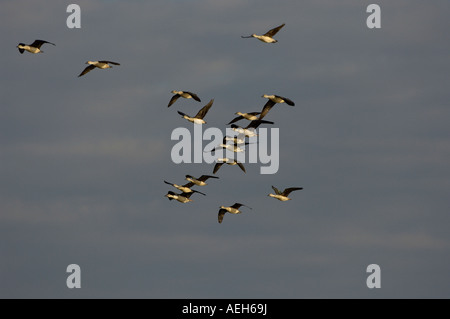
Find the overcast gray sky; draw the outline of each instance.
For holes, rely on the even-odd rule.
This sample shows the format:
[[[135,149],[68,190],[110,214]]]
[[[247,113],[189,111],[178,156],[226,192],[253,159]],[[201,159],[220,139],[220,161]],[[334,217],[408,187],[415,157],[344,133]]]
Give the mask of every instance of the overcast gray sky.
[[[311,1],[164,0],[148,1],[77,1],[81,8],[81,29],[67,29],[67,2],[51,1],[0,0],[1,57],[0,102],[0,298],[446,298],[450,297],[450,178],[449,1],[385,1],[331,0]],[[260,164],[246,164],[247,174],[227,165],[218,172],[219,179],[200,189],[208,196],[193,195],[194,203],[182,204],[163,197],[171,189],[163,180],[182,184],[185,175],[212,174],[211,164],[174,164],[170,159],[172,129],[193,126],[178,115],[177,110],[193,115],[213,97],[216,101],[207,116],[207,127],[224,128],[236,111],[260,111],[266,101],[260,96],[265,93],[285,96],[296,102],[296,106],[276,105],[267,116],[280,130],[280,169],[276,175],[259,175]],[[366,27],[366,9],[369,3],[379,3],[382,11],[382,28],[374,31]],[[87,60],[114,60],[122,64],[110,70],[97,70],[77,79]],[[253,208],[238,215],[226,215],[222,224],[217,223],[218,206],[241,202]],[[366,287],[366,266],[376,263],[381,267],[382,289],[371,290]],[[15,47],[19,42],[30,43],[39,38],[56,44],[42,46],[44,54],[20,54]],[[286,26],[275,36],[279,43],[269,44],[239,36],[265,32],[285,22]],[[279,188],[298,186],[305,189],[291,194],[292,201],[283,202],[267,197],[273,184]],[[80,264],[82,288],[71,290],[66,287],[67,265]],[[197,92],[203,103],[183,99],[166,108],[173,89]]]

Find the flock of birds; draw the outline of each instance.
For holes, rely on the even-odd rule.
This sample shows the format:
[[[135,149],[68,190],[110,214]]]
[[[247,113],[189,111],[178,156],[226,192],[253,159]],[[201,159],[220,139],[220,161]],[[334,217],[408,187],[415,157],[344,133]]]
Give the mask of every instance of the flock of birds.
[[[274,124],[274,122],[263,120],[275,104],[285,103],[293,107],[295,104],[292,100],[278,95],[269,95],[265,94],[261,97],[268,99],[261,112],[252,112],[248,113],[238,112],[234,115],[239,115],[228,123],[231,127],[238,135],[233,137],[227,136],[224,138],[222,143],[211,151],[223,149],[236,153],[245,151],[240,146],[250,144],[244,140],[247,137],[257,136],[256,129],[262,124]],[[207,175],[203,175],[198,178],[186,174],[185,179],[189,182],[183,185],[179,185],[165,181],[163,182],[170,185],[182,193],[177,193],[170,191],[164,196],[171,200],[175,200],[181,203],[187,203],[193,201],[190,198],[192,194],[197,193],[206,196],[202,192],[192,189],[193,186],[206,186],[207,179],[218,179],[218,176]],[[200,109],[196,115],[192,117],[180,111],[177,112],[185,119],[194,124],[206,124],[204,119],[214,102],[213,98],[204,107]],[[25,51],[35,54],[44,52],[41,50],[42,44],[50,44],[55,46],[55,44],[44,40],[36,40],[31,44],[19,43],[17,47],[22,55]],[[274,43],[279,42],[273,38],[285,25],[283,24],[270,30],[262,35],[253,34],[249,36],[242,36],[242,38],[255,38],[265,43]],[[80,77],[97,68],[102,69],[112,68],[112,65],[120,65],[119,63],[105,60],[99,61],[87,61],[88,66],[77,76]],[[224,157],[226,158],[218,158],[213,169],[213,174],[216,174],[221,167],[225,164],[233,166],[237,165],[245,174],[246,170],[242,163],[233,158]],[[174,91],[171,92],[173,95],[168,103],[168,107],[172,106],[179,98],[192,99],[198,102],[202,101],[197,94],[187,91]],[[218,222],[222,223],[225,213],[237,214],[241,213],[240,207],[252,208],[240,203],[236,203],[230,206],[221,206],[218,215]],[[291,192],[304,189],[301,187],[293,187],[287,188],[281,191],[272,185],[275,194],[269,194],[269,196],[284,202],[292,199],[288,197]],[[233,123],[246,119],[251,122],[245,127],[241,127]],[[230,144],[226,142],[233,142]]]

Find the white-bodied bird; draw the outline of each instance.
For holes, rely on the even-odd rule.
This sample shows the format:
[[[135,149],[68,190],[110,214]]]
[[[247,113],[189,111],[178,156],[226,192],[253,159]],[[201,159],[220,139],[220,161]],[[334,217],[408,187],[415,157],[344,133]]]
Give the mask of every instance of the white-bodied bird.
[[[179,111],[178,112],[183,118],[195,124],[204,124],[207,122],[202,118],[204,118],[211,107],[213,105],[214,99],[212,99],[209,103],[202,108],[194,117],[191,117]]]
[[[236,203],[233,205],[228,207],[224,206],[220,206],[220,209],[218,215],[218,222],[221,223],[222,223],[224,216],[227,212],[233,214],[239,214],[242,212],[238,209],[243,206],[248,208],[251,209],[251,208],[243,204],[237,203]]]
[[[265,94],[261,97],[269,99],[268,100],[267,102],[264,106],[259,117],[260,120],[266,116],[266,115],[275,104],[280,103],[285,103],[291,106],[295,106],[295,103],[291,100],[287,98],[277,95],[269,95]]]
[[[174,90],[170,92],[174,94],[169,102],[168,107],[169,107],[173,104],[181,97],[188,99],[193,99],[199,102],[201,102],[201,99],[194,93],[186,91],[176,91]]]
[[[277,43],[278,41],[272,38],[278,33],[279,30],[285,26],[284,22],[283,24],[277,27],[270,30],[263,35],[259,35],[253,34],[249,36],[240,36],[243,38],[256,38],[261,41],[265,43]]]
[[[112,68],[111,64],[114,65],[120,65],[119,63],[110,61],[102,60],[104,61],[88,61],[85,63],[90,65],[84,69],[80,74],[78,77],[80,77],[95,69],[96,68],[103,69]]]
[[[282,192],[275,187],[273,185],[272,187],[275,192],[275,194],[268,194],[268,196],[275,198],[281,201],[287,201],[292,199],[287,196],[293,191],[300,190],[304,189],[301,187],[295,187],[287,188]]]
[[[41,40],[35,40],[33,43],[28,45],[23,43],[19,43],[17,47],[20,53],[23,54],[25,50],[26,51],[27,51],[34,54],[38,53],[42,53],[44,52],[40,50],[41,46],[46,43],[51,44],[55,46],[55,44],[47,41]]]

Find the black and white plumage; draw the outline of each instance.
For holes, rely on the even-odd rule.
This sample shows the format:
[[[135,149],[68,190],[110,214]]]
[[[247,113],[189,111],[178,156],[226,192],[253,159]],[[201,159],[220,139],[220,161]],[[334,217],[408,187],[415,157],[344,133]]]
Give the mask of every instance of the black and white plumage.
[[[214,99],[211,99],[209,103],[202,108],[194,117],[191,117],[182,112],[178,111],[179,114],[185,119],[195,124],[204,124],[207,122],[202,118],[204,118],[209,110],[212,106],[214,102]]]
[[[291,100],[287,98],[277,95],[269,95],[265,94],[261,97],[269,99],[268,100],[267,102],[264,106],[259,117],[259,119],[260,119],[264,118],[274,105],[278,103],[285,103],[291,106],[295,106],[295,103]]]
[[[170,200],[176,200],[181,203],[186,203],[194,201],[190,199],[190,196],[194,193],[185,193],[177,194],[171,191],[170,191],[164,196],[166,197]]]
[[[246,173],[246,170],[243,164],[233,159],[225,158],[220,158],[216,160],[218,161],[215,165],[213,170],[213,174],[216,174],[218,170],[222,167],[223,164],[232,165],[230,166],[238,165],[243,172]]]
[[[97,68],[103,69],[112,68],[111,64],[112,65],[120,65],[119,63],[110,61],[102,60],[104,61],[88,61],[85,63],[90,65],[84,69],[80,74],[78,77],[80,77]]]
[[[234,131],[244,135],[248,137],[252,137],[257,136],[256,129],[262,124],[274,124],[274,122],[263,120],[259,119],[261,120],[257,120],[251,121],[247,127],[243,128],[237,125],[233,124],[232,123],[231,127]]]
[[[260,115],[260,112],[255,112],[247,113],[238,112],[234,113],[239,116],[236,117],[227,124],[228,125],[232,124],[243,119],[246,119],[250,121],[256,120],[258,119],[258,115]]]
[[[269,194],[268,196],[275,198],[281,201],[287,201],[292,199],[287,196],[293,191],[300,190],[304,189],[301,187],[295,187],[287,188],[282,192],[275,187],[273,185],[272,188],[274,190],[275,194]]]
[[[233,214],[239,214],[242,212],[238,209],[243,206],[251,209],[250,207],[240,203],[236,203],[231,206],[228,207],[224,206],[220,206],[220,209],[218,215],[218,222],[221,223],[222,223],[224,216],[227,212]]]
[[[219,179],[219,177],[215,176],[207,175],[203,175],[198,178],[198,179],[190,175],[186,175],[185,177],[186,177],[185,179],[194,184],[198,186],[205,186],[207,185],[206,180],[211,179],[209,178]]]
[[[26,51],[27,51],[34,54],[39,53],[43,53],[42,49],[41,51],[40,49],[42,45],[46,43],[51,44],[55,46],[55,44],[47,41],[41,40],[35,40],[33,43],[28,45],[23,43],[19,43],[17,47],[20,53],[23,54],[25,50]]]
[[[210,151],[208,152],[214,152],[217,150],[224,149],[237,153],[246,151],[242,148],[238,146],[241,145],[246,145],[250,144],[248,142],[244,142],[240,143],[238,142],[241,142],[238,137],[233,137],[225,136],[223,139],[222,144],[221,144]],[[231,141],[230,140],[234,143],[228,145],[227,141]]]
[[[196,190],[193,190],[191,187],[195,185],[195,184],[191,182],[187,183],[184,185],[179,185],[165,181],[163,182],[165,183],[172,186],[177,189],[184,193],[198,193],[203,195],[205,196],[207,195],[203,193]]]
[[[280,31],[281,27],[282,29],[285,25],[283,22],[283,24],[270,30],[263,35],[259,35],[253,34],[249,36],[240,36],[243,38],[256,38],[261,41],[267,43],[277,43],[278,41],[272,38]]]
[[[168,106],[169,107],[172,105],[181,97],[188,99],[192,98],[193,99],[199,102],[201,102],[201,99],[194,93],[187,91],[176,91],[174,90],[170,92],[174,94],[170,100]]]

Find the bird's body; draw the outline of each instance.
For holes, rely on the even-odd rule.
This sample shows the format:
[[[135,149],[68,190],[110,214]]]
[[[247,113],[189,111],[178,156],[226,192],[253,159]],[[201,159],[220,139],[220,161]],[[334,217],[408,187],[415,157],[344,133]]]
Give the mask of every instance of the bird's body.
[[[228,125],[232,124],[240,120],[245,119],[249,120],[250,121],[257,120],[260,113],[260,112],[245,113],[239,112],[234,113],[239,116],[236,117],[227,124]]]
[[[286,188],[283,192],[279,191],[276,187],[272,186],[273,190],[274,190],[275,194],[269,194],[270,197],[275,198],[281,201],[287,201],[292,199],[287,196],[293,191],[300,190],[304,189],[302,187],[298,187]]]
[[[202,108],[194,117],[191,117],[182,112],[178,111],[179,114],[185,119],[195,124],[204,124],[207,122],[202,118],[204,118],[211,107],[213,105],[214,99],[212,99],[209,103]]]
[[[274,124],[274,122],[262,120],[255,120],[250,122],[250,123],[247,127],[243,128],[237,125],[233,124],[231,126],[232,129],[236,132],[243,135],[248,137],[252,137],[257,136],[256,130],[260,125],[264,123],[267,124]]]
[[[187,193],[175,194],[174,192],[170,191],[164,196],[166,197],[170,200],[176,200],[181,203],[187,203],[192,201],[194,201],[190,199],[190,196],[194,193]]]
[[[295,103],[291,100],[287,98],[277,95],[269,95],[265,94],[261,97],[269,99],[268,100],[267,102],[264,106],[260,114],[259,118],[260,120],[266,116],[266,115],[275,104],[280,103],[285,103],[291,106],[295,106]]]
[[[221,223],[222,223],[224,216],[227,212],[233,214],[239,214],[242,212],[238,209],[243,206],[251,209],[251,208],[245,205],[239,203],[235,203],[234,205],[228,207],[224,206],[220,206],[220,209],[218,215],[218,222]]]
[[[213,178],[218,179],[219,177],[207,175],[203,175],[197,179],[190,175],[186,175],[186,180],[198,186],[205,186],[207,185],[206,180],[210,178]]]
[[[163,182],[167,184],[168,184],[179,190],[184,193],[199,193],[206,196],[207,195],[203,193],[192,189],[191,187],[195,185],[195,184],[191,182],[184,185],[180,185],[171,183],[166,181]]]
[[[233,159],[225,158],[221,158],[217,159],[217,162],[214,167],[213,172],[215,175],[217,172],[223,164],[232,165],[230,166],[238,165],[243,172],[246,173],[246,171],[244,165],[240,162],[237,161]]]
[[[265,43],[277,43],[278,41],[272,38],[278,33],[279,30],[285,26],[284,22],[283,24],[277,27],[270,30],[263,35],[251,34],[253,35],[247,36],[240,36],[243,38],[255,38]]]
[[[228,141],[233,141],[233,144],[240,145],[245,143],[245,135],[243,134],[239,134],[238,136],[235,136],[231,137],[227,136],[223,139],[225,140]]]
[[[233,137],[233,138],[227,136],[225,137],[224,138],[222,144],[221,144],[210,151],[211,152],[213,152],[217,150],[224,149],[237,153],[243,152],[246,150],[238,146],[241,145],[247,145],[250,143],[246,142],[238,143],[238,141],[240,141],[237,137]],[[228,141],[231,140],[233,141],[233,144],[227,144],[227,140]]]
[[[80,77],[86,74],[96,68],[103,69],[113,68],[112,67],[111,65],[120,65],[120,64],[116,62],[109,61],[103,60],[105,61],[88,61],[85,63],[90,65],[84,69],[80,74],[78,77]]]
[[[51,44],[55,46],[55,44],[47,41],[41,40],[35,40],[33,43],[28,45],[23,43],[19,43],[17,47],[20,53],[23,54],[25,50],[26,51],[27,51],[34,54],[38,53],[42,53],[44,52],[40,49],[42,45],[46,43]]]
[[[201,99],[194,93],[186,91],[178,91],[174,90],[170,92],[174,94],[169,102],[168,107],[169,107],[173,104],[181,97],[188,99],[193,99],[199,102],[201,102]]]

